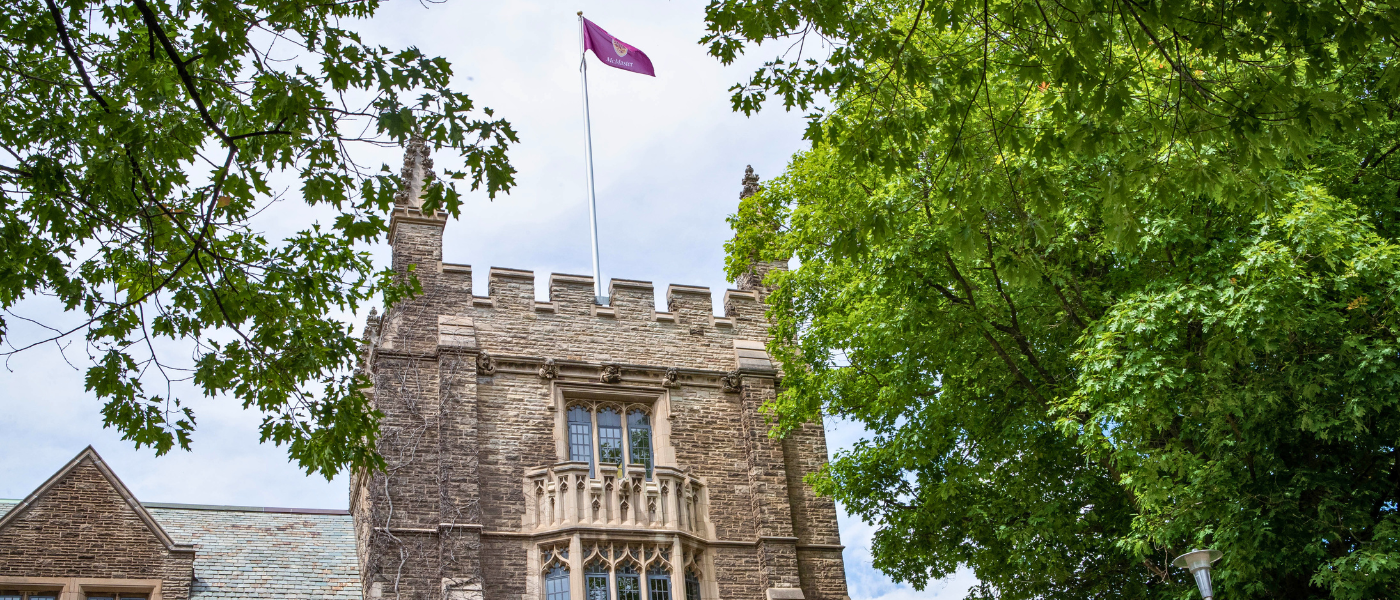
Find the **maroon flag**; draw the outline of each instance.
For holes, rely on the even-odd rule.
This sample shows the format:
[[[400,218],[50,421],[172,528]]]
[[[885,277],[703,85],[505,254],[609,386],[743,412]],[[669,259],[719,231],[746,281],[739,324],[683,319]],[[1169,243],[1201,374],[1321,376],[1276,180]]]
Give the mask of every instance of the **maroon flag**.
[[[598,26],[587,19],[583,17],[584,37],[584,50],[592,50],[597,58],[607,65],[624,70],[651,76],[656,76],[651,62],[644,52],[612,36]]]

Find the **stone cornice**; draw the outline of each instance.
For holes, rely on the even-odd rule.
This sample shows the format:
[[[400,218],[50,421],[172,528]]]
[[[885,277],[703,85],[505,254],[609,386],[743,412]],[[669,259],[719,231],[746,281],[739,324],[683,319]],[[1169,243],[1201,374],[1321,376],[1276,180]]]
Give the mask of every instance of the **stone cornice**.
[[[443,211],[436,211],[432,214],[424,214],[421,210],[410,208],[400,207],[395,209],[391,212],[388,240],[392,245],[399,224],[433,225],[441,229],[445,227],[448,215]]]

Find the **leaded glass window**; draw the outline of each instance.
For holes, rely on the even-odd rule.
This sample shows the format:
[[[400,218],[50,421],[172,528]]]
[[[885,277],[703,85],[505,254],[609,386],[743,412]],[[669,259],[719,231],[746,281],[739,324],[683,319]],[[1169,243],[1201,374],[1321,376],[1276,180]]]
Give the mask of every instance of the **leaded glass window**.
[[[591,415],[587,408],[579,406],[574,406],[568,411],[570,460],[575,461],[587,461],[590,466],[590,477],[594,476],[592,445],[592,432]]]
[[[687,571],[684,578],[685,594],[685,600],[700,600],[700,583],[695,571]]]
[[[570,600],[569,579],[569,573],[567,569],[561,566],[554,566],[547,574],[545,583],[546,595],[546,600]]]
[[[588,566],[585,571],[586,597],[587,600],[610,600],[609,587],[609,573],[606,565],[595,563]]]
[[[641,586],[640,579],[637,569],[631,566],[618,567],[617,574],[618,600],[641,600]]]
[[[670,575],[668,571],[658,568],[653,568],[648,571],[648,591],[650,600],[671,600],[670,581]]]
[[[623,433],[620,413],[612,409],[604,409],[597,413],[599,441],[599,459],[601,463],[610,464],[621,464],[623,457]]]
[[[628,422],[630,445],[630,463],[645,465],[646,478],[650,479],[652,475],[652,456],[651,429],[648,415],[639,410],[634,410],[628,414]]]

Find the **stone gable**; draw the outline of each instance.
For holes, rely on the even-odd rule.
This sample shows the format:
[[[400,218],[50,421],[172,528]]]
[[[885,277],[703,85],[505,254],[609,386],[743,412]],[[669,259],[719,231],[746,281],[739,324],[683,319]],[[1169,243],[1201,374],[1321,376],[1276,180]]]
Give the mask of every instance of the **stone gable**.
[[[193,574],[194,549],[190,546],[177,545],[111,472],[92,449],[88,448],[31,495],[0,518],[0,579],[14,584],[18,578],[78,578],[112,580],[156,580],[164,598],[187,598]]]

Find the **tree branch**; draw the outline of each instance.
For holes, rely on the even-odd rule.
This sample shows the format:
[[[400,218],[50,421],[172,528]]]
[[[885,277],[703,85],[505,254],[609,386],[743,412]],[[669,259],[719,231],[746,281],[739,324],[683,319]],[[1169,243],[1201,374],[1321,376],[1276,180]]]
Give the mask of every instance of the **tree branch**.
[[[1215,95],[1203,87],[1198,80],[1169,55],[1165,48],[1152,30],[1145,23],[1133,8],[1133,0],[1125,0],[1124,4],[1130,14],[1138,24],[1141,30],[1146,33],[1164,59],[1181,78],[1190,82],[1194,88],[1207,98],[1215,97]]]
[[[4,166],[5,165],[0,165],[0,171],[1,171],[18,175],[25,177],[33,177],[32,173],[25,171]]]
[[[1032,350],[1026,337],[1020,328],[1018,313],[1014,303],[1002,284],[995,263],[991,235],[989,230],[985,235],[987,242],[988,262],[996,289],[1008,308],[1011,323],[1009,327],[993,322],[988,322],[995,327],[1011,336],[1024,356],[1045,382],[1055,384],[1055,378],[1048,373],[1042,366]]]
[[[66,53],[78,71],[85,87],[90,96],[94,98],[105,111],[110,111],[109,104],[96,90],[72,42],[60,10],[53,0],[45,0],[57,27],[58,32]]]
[[[1047,399],[1043,397],[1037,388],[1024,374],[1016,363],[1003,348],[1001,344],[992,337],[985,327],[979,325],[978,330],[1002,360],[1009,368],[1020,384],[1025,388],[1043,405],[1048,407],[1050,404]],[[950,273],[959,281],[969,299],[969,304],[980,321],[984,321],[978,313],[970,284],[965,279],[957,268],[950,255],[945,251],[944,256]]]
[[[1400,143],[1397,143],[1380,156],[1371,161],[1369,157],[1363,161],[1360,167],[1352,179],[1352,184],[1357,184],[1365,171],[1377,165],[1383,161],[1393,153],[1400,149]]]
[[[1077,314],[1077,313],[1065,296],[1061,287],[1050,280],[1048,276],[1042,275],[1043,280],[1053,288],[1062,305],[1066,310],[1070,318],[1078,328],[1083,329],[1086,325]]]
[[[194,79],[187,70],[188,62],[182,60],[177,51],[160,25],[154,13],[144,0],[133,0],[149,29],[155,34],[163,49],[174,65],[184,86],[194,102],[205,124],[213,130],[227,144],[231,144],[232,140],[218,125],[210,115],[195,85]]]

